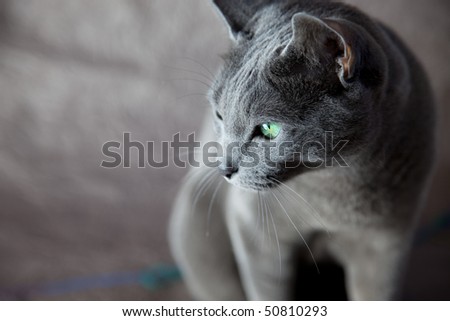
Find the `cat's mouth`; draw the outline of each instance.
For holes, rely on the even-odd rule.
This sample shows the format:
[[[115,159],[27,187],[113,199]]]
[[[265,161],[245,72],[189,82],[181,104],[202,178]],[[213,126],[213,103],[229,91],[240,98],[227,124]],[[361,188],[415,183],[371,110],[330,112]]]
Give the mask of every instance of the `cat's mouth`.
[[[262,191],[268,190],[277,186],[278,184],[274,178],[267,177],[265,178],[261,178],[261,180],[257,181],[244,181],[244,182],[237,177],[229,178],[224,177],[227,182],[237,187],[245,190]]]
[[[262,191],[267,190],[274,187],[275,185],[274,183],[270,182],[266,183],[254,183],[245,188],[248,189],[259,191]]]

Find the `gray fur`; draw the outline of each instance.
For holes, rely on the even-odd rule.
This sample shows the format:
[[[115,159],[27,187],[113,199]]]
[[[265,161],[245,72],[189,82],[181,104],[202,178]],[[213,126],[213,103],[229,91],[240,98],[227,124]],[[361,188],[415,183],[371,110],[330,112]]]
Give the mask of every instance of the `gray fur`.
[[[263,140],[253,132],[263,121],[272,120],[283,124],[282,132],[275,142],[290,141],[294,142],[285,155],[273,154],[278,166],[270,167],[263,162],[252,168],[238,166],[247,156],[241,152],[225,156],[230,165],[238,169],[228,184],[198,191],[196,186],[205,184],[205,175],[212,169],[204,167],[193,169],[194,177],[183,186],[174,209],[171,227],[171,241],[174,254],[194,295],[200,299],[260,299],[269,300],[292,299],[292,281],[301,270],[295,264],[296,253],[315,235],[326,252],[345,267],[348,296],[355,300],[373,299],[380,300],[396,298],[402,269],[411,241],[411,236],[427,187],[434,156],[434,119],[433,104],[426,78],[419,64],[392,32],[353,7],[335,2],[298,0],[294,1],[259,1],[254,5],[215,1],[228,22],[234,43],[214,84],[210,96],[215,117],[204,125],[204,140],[216,140],[225,145],[234,142],[244,143]],[[335,140],[349,141],[342,152],[349,167],[333,166],[330,155],[319,149],[313,150],[310,166],[290,169],[283,165],[307,141],[323,141],[326,131],[333,131]],[[352,66],[345,70],[343,61],[347,44],[352,49]],[[209,238],[204,237],[213,196],[216,204],[211,216],[211,232]],[[261,212],[267,225],[263,230],[254,228]],[[295,193],[302,196],[304,200],[291,201]],[[261,158],[265,157],[261,149],[256,149]],[[305,261],[311,255],[306,250]],[[280,247],[274,245],[276,237]],[[199,201],[192,207],[195,198]]]

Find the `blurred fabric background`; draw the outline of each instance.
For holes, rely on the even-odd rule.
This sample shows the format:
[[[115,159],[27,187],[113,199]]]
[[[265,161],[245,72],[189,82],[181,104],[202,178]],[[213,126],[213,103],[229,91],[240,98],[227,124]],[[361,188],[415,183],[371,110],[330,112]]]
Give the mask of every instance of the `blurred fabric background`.
[[[109,140],[122,141],[122,132],[130,132],[133,140],[162,142],[171,140],[173,134],[181,132],[183,137],[199,128],[208,106],[204,96],[209,76],[221,65],[219,55],[229,47],[227,30],[207,0],[83,0],[71,1],[49,0],[1,0],[0,8],[0,299],[88,300],[92,299],[153,300],[191,299],[181,281],[177,279],[167,242],[166,227],[173,200],[186,169],[172,167],[161,169],[118,168],[107,169],[100,167],[102,145]],[[438,148],[439,158],[426,208],[421,221],[422,238],[414,247],[407,273],[404,294],[405,299],[450,299],[450,230],[448,222],[450,197],[450,2],[443,0],[394,0],[386,1],[353,0],[348,1],[389,25],[404,39],[426,68],[435,93],[439,111]]]

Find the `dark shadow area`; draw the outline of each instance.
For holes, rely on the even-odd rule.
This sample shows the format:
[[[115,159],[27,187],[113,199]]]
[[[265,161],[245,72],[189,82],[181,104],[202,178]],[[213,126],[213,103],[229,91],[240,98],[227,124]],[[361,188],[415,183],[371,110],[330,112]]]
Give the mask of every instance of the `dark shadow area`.
[[[299,271],[301,271],[298,276],[295,287],[295,300],[304,301],[316,301],[320,300],[331,301],[337,301],[348,300],[348,299],[345,287],[345,277],[343,268],[338,264],[331,262],[319,262],[318,265],[320,273],[318,273],[316,266],[312,263],[304,263],[299,266]]]

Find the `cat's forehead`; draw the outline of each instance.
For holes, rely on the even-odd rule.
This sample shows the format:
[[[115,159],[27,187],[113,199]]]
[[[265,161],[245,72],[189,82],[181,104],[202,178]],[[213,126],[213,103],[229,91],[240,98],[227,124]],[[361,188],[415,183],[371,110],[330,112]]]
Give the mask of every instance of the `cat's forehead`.
[[[222,69],[213,85],[212,96],[217,103],[220,97],[227,96],[228,100],[232,96],[245,96],[244,93],[250,94],[256,90],[261,89],[270,90],[268,80],[265,73],[275,50],[283,44],[278,37],[267,37],[260,35],[255,37],[251,42],[242,43],[236,46],[227,54],[223,57],[225,62]],[[251,97],[251,99],[256,99],[259,97]],[[240,99],[244,99],[247,97],[242,97]]]
[[[304,96],[308,96],[315,90],[310,88],[304,83],[302,74],[293,79],[288,78],[282,79],[275,79],[268,74],[267,67],[271,63],[270,50],[258,53],[250,49],[243,53],[237,50],[231,53],[232,58],[226,63],[216,80],[210,93],[211,100],[218,108],[224,112],[230,112],[233,107],[238,108],[243,117],[249,117],[255,113],[257,114],[263,111],[270,112],[270,106],[284,102],[301,99]],[[255,112],[255,106],[259,109]]]

